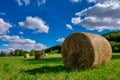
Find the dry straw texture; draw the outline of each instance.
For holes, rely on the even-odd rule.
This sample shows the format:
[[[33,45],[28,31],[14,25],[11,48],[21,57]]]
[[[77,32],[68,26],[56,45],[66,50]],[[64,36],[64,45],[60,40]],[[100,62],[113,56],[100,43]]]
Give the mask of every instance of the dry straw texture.
[[[29,54],[24,54],[24,58],[29,58]]]
[[[111,59],[112,53],[111,45],[109,43],[105,38],[99,35],[87,33],[75,33],[71,35],[66,38],[62,46],[62,55],[63,61],[65,66],[71,68],[77,68],[81,69],[86,68],[91,68],[104,64],[108,63]]]
[[[35,59],[43,59],[45,56],[45,52],[42,50],[38,51],[35,51]]]

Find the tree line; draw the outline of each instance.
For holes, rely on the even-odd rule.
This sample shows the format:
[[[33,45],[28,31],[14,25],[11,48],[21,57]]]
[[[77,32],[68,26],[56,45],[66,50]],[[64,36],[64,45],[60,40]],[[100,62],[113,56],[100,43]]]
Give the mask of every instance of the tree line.
[[[106,34],[103,35],[110,43],[112,47],[113,52],[120,52],[120,31],[116,31],[118,32],[113,32]]]
[[[8,53],[4,51],[1,51],[0,54],[1,57],[8,56],[22,56],[27,53],[27,54],[31,54],[29,55],[31,56],[35,54],[35,50],[28,51],[17,49],[13,51],[9,51]],[[60,54],[61,52],[61,46],[63,45],[59,44],[57,45],[56,45],[46,49],[44,49],[44,52],[50,54]]]
[[[22,56],[27,53],[31,55],[34,55],[35,51],[35,50],[28,51],[17,49],[13,51],[12,50],[8,52],[4,51],[1,51],[0,54],[1,57],[8,56]]]

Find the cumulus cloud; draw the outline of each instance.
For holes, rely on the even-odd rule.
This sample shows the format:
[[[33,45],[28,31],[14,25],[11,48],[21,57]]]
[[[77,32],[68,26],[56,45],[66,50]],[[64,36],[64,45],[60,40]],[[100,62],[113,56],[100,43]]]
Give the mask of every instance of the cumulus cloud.
[[[30,0],[17,0],[19,6],[22,6],[23,4],[28,5],[30,4]]]
[[[34,2],[32,2],[29,0],[16,0],[16,2],[17,2],[19,6],[26,5],[26,6],[31,4],[32,3],[37,3],[38,6],[42,5],[46,3],[46,0],[34,0]]]
[[[66,24],[67,29],[72,30],[73,30],[73,28],[70,24]]]
[[[89,2],[96,2],[96,0],[86,0]]]
[[[21,6],[24,5],[22,4],[29,5],[30,4],[30,0],[16,0],[16,1],[20,7]]]
[[[71,2],[76,3],[82,1],[80,0],[71,0]]]
[[[20,1],[22,0],[16,0],[16,1],[20,7],[21,6],[24,4]]]
[[[21,31],[18,33],[21,34],[21,35],[25,33]]]
[[[45,45],[40,43],[36,43],[36,41],[29,39],[20,38],[19,36],[15,36],[3,35],[4,36],[0,36],[0,40],[1,40],[8,43],[9,44],[3,44],[3,46],[14,49],[18,49],[29,50],[33,49],[38,50],[44,49],[47,47]]]
[[[0,40],[1,38],[4,42],[5,41],[12,43],[23,44],[35,44],[35,41],[33,40],[27,39],[23,39],[18,36],[14,36],[4,35],[2,36],[0,36]]]
[[[47,48],[45,45],[39,43],[35,45],[34,48],[35,50],[39,50]]]
[[[37,0],[37,5],[40,6],[46,3],[46,0]]]
[[[60,38],[56,40],[58,41],[56,42],[64,42],[65,38]]]
[[[33,30],[38,33],[48,33],[49,29],[49,26],[47,25],[46,24],[43,20],[37,17],[32,17],[30,16],[25,18],[27,19],[23,22],[19,22],[18,24],[20,24],[18,25],[24,28],[30,29]]]
[[[76,14],[76,18],[72,18],[71,22],[76,25],[81,25],[87,29],[90,30],[98,30],[100,32],[106,29],[109,30],[120,30],[120,15],[119,17],[120,11],[120,1],[118,0],[107,0],[103,2],[102,0],[102,2],[100,1],[93,6],[94,7],[90,7],[87,9],[85,9],[81,11],[76,13],[75,16]],[[98,0],[92,0],[96,2]]]
[[[89,2],[99,3],[100,1],[102,3],[106,1],[112,1],[110,0],[86,0]]]
[[[7,34],[5,33],[9,32],[9,28],[13,26],[9,23],[7,22],[5,22],[1,17],[0,20],[0,34]]]

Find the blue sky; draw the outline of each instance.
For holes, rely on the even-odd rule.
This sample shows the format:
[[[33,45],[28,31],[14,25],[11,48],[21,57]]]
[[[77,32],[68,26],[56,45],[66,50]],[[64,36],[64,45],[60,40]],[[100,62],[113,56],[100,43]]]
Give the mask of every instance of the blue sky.
[[[61,44],[67,36],[73,33],[78,32],[87,32],[99,34],[104,34],[113,31],[120,30],[120,18],[119,13],[120,15],[120,1],[118,0],[4,0],[0,1],[0,50],[8,50],[21,49],[28,50],[35,49],[37,50],[52,46],[57,44]]]

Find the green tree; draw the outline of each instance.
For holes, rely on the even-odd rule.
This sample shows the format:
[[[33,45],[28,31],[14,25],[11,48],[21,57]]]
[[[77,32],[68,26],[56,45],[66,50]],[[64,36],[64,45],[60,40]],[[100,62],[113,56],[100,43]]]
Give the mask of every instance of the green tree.
[[[15,57],[16,56],[19,56],[19,49],[16,49],[14,52]]]
[[[35,50],[31,50],[29,53],[30,55],[34,55],[35,54]]]
[[[1,51],[0,54],[1,57],[6,56],[6,52],[5,51]]]
[[[8,55],[9,56],[14,56],[14,52],[12,51],[10,51]]]

